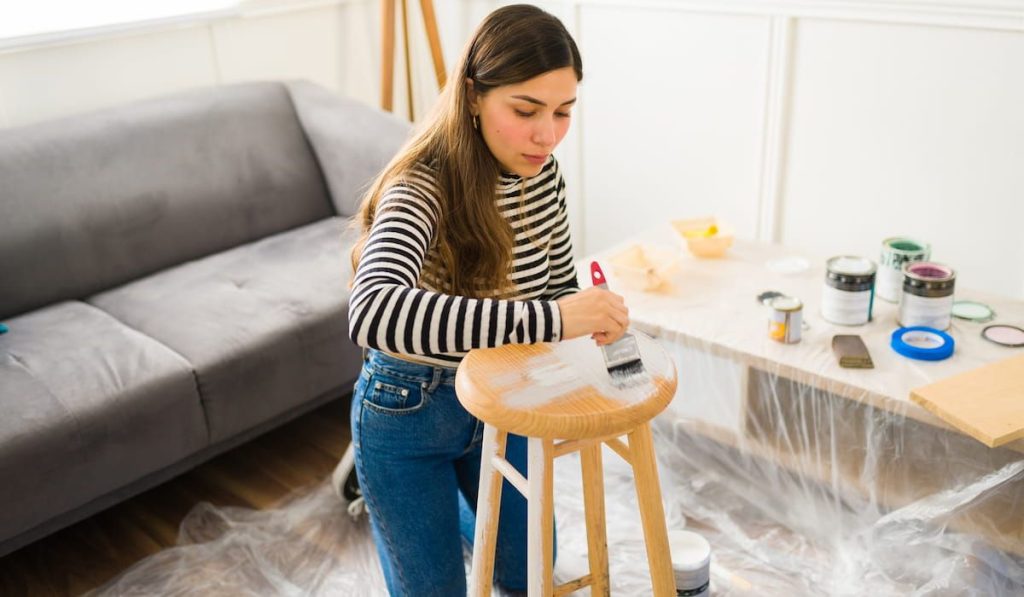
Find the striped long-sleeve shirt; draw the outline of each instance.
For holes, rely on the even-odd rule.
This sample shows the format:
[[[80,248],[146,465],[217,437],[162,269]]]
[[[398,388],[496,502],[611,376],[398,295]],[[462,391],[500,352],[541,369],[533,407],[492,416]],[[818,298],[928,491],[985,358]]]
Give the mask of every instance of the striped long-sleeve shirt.
[[[523,178],[503,173],[498,180],[497,205],[515,233],[513,260],[509,274],[514,291],[504,299],[477,299],[440,293],[441,286],[424,274],[424,265],[439,263],[434,239],[439,211],[435,182],[429,169],[420,167],[403,182],[394,185],[383,193],[356,271],[349,307],[350,338],[359,345],[395,353],[419,355],[417,359],[454,368],[470,349],[517,343],[551,342],[561,339],[561,318],[555,300],[578,290],[566,209],[565,184],[555,159],[551,156],[540,173],[525,180],[525,202],[521,197]]]

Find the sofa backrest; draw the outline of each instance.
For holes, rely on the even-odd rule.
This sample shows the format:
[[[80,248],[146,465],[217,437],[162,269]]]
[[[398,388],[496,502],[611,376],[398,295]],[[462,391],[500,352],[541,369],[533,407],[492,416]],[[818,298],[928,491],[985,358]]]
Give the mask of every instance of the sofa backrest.
[[[334,211],[322,172],[298,119],[286,86],[279,83],[249,83],[198,90],[49,122],[0,130],[0,319],[60,300],[84,297],[171,266],[333,215]]]

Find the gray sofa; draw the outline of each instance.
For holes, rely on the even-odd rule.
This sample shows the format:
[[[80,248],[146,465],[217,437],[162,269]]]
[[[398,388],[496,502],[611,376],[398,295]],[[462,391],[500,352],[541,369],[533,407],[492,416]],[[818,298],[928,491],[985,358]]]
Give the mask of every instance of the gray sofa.
[[[355,237],[348,224],[365,186],[407,138],[407,123],[306,82],[266,82],[204,89],[40,124],[0,130],[0,319],[11,331],[0,336],[0,555],[162,482],[215,455],[323,403],[349,393],[360,366],[360,352],[347,335],[348,251]]]

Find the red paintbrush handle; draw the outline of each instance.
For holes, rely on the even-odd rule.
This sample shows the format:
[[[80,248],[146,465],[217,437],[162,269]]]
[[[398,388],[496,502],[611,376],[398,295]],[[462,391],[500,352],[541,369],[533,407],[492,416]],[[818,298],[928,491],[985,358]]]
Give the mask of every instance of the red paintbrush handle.
[[[594,286],[600,287],[606,289],[608,288],[606,278],[600,266],[597,261],[592,261],[590,268],[593,287]]]

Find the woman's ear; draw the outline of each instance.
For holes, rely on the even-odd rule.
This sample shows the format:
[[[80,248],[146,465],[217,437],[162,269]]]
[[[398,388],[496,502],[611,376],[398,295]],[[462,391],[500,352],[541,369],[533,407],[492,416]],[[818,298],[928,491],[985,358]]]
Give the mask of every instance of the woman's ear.
[[[473,80],[471,78],[467,77],[465,81],[467,102],[469,106],[471,114],[475,116],[479,114],[478,97]]]

